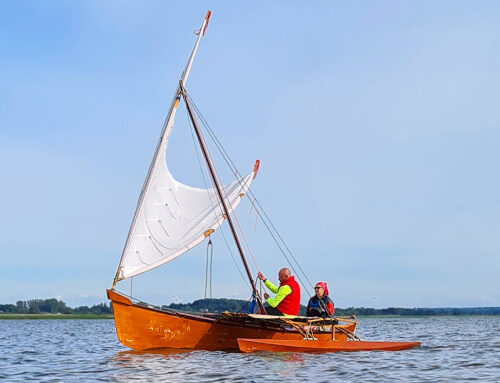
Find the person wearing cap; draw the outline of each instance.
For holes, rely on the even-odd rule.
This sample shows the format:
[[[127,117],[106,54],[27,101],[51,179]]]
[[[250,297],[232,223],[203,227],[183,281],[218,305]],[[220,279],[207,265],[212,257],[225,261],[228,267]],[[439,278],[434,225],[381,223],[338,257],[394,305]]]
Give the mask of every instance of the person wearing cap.
[[[334,314],[334,306],[333,302],[328,295],[329,293],[328,288],[326,282],[317,282],[314,288],[315,290],[315,295],[311,297],[308,303],[307,308],[307,317],[332,317]]]
[[[300,287],[291,274],[289,268],[282,268],[277,275],[280,282],[279,288],[273,284],[273,283],[266,279],[260,271],[258,273],[258,278],[262,281],[268,289],[276,295],[272,298],[266,293],[263,295],[270,307],[266,308],[267,314],[274,315],[294,316],[298,315],[300,307]]]

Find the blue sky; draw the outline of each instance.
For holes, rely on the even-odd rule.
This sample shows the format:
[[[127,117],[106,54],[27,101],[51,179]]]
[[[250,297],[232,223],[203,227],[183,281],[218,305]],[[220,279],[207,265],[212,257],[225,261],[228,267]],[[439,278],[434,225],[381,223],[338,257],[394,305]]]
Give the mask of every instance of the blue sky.
[[[0,4],[0,198],[3,218],[0,222],[0,303],[10,303],[20,299],[59,297],[72,306],[102,302],[116,270],[137,198],[175,87],[194,43],[193,30],[198,28],[209,5],[213,15],[186,87],[240,170],[250,170],[256,157],[263,163],[252,188],[313,283],[318,280],[327,280],[337,306],[385,307],[390,306],[500,306],[500,180],[498,174],[500,159],[500,26],[500,5],[496,1],[262,2],[129,2],[19,1]],[[184,302],[203,297],[205,248],[203,244],[182,258],[133,280],[134,295],[154,303]],[[202,186],[185,111],[178,114],[167,157],[172,173],[182,182]],[[249,293],[219,235],[214,235],[214,296],[249,299]],[[238,216],[249,228],[247,236],[260,269],[273,280],[284,262],[277,249],[264,239],[263,224],[254,231],[248,204],[240,206]],[[128,292],[128,280],[118,287]],[[313,292],[303,291],[303,302]]]

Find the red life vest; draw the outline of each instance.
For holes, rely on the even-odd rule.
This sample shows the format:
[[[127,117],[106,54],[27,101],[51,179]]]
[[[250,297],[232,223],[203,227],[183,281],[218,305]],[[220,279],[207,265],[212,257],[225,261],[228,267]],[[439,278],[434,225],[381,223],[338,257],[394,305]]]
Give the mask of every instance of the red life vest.
[[[291,288],[292,292],[285,297],[276,307],[281,313],[289,315],[298,315],[300,307],[300,287],[296,281],[295,282],[294,276],[291,276],[284,281],[280,283],[280,287],[286,285],[287,285]]]

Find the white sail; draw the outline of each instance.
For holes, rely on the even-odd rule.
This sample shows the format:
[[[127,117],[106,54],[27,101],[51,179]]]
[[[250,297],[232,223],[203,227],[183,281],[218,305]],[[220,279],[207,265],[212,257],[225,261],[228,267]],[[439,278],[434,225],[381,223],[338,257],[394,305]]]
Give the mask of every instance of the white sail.
[[[149,187],[137,216],[137,222],[131,236],[121,264],[120,277],[127,278],[147,271],[173,260],[201,242],[223,222],[224,217],[220,207],[215,189],[202,189],[190,187],[175,180],[168,170],[165,159],[165,152],[163,151],[158,166],[152,175]],[[223,188],[227,205],[235,209],[253,179],[254,171],[243,179],[235,181]]]
[[[168,170],[166,159],[166,153],[168,138],[172,130],[178,105],[180,101],[180,88],[179,86],[168,115],[141,193],[114,282],[143,273],[175,259],[201,242],[223,222],[224,218],[215,189],[201,189],[188,186],[176,181]],[[223,189],[226,203],[230,211],[238,205],[253,179],[257,170],[257,165],[250,174],[227,185]],[[208,11],[201,28],[195,46],[182,75],[181,82],[185,85],[201,38],[206,28],[210,14]]]

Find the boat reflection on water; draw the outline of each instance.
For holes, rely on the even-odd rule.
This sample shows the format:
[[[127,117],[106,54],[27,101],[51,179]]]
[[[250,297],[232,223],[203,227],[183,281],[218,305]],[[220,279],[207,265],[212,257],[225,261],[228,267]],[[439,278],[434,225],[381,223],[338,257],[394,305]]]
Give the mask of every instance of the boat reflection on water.
[[[279,353],[263,352],[252,354],[245,354],[238,351],[210,351],[183,349],[163,348],[140,351],[134,350],[119,351],[115,354],[111,362],[121,373],[113,376],[113,381],[130,381],[131,377],[126,371],[133,372],[133,380],[141,382],[162,381],[187,381],[191,377],[200,377],[200,373],[205,367],[207,371],[201,375],[208,379],[227,381],[228,379],[242,381],[251,374],[257,381],[265,380],[269,375],[279,377],[279,379],[291,379],[309,363],[311,355],[296,353]]]
[[[179,358],[187,354],[191,353],[196,352],[191,349],[184,349],[164,348],[159,349],[150,349],[141,351],[135,350],[127,350],[118,352],[114,357],[113,360],[123,366],[129,363],[136,365],[138,362],[156,359],[161,358],[169,358],[174,359]]]
[[[258,356],[263,360],[267,362],[272,362],[276,361],[281,362],[298,363],[302,363],[304,361],[303,354],[294,352],[288,353],[280,353],[266,352],[262,352],[254,355]]]
[[[205,353],[208,351],[187,349],[163,348],[157,348],[159,349],[137,350],[127,350],[118,352],[113,359],[117,362],[125,362],[134,359],[143,359],[163,357],[174,358],[187,355],[185,354],[201,353]],[[266,361],[271,361],[278,360],[286,362],[303,362],[303,353],[282,353],[262,352],[255,355]],[[238,350],[227,350],[225,351],[218,351],[219,353],[230,354],[239,354],[244,355]]]

